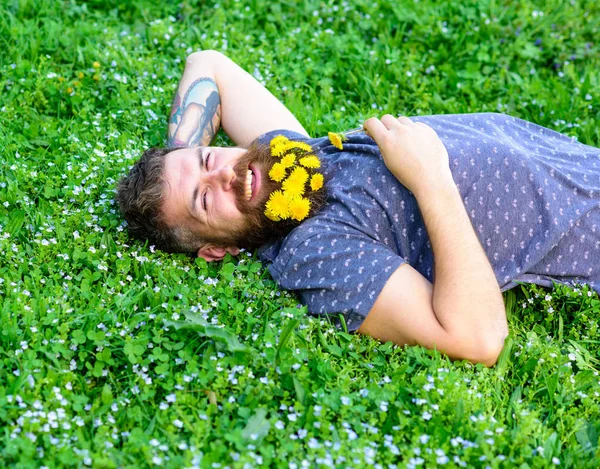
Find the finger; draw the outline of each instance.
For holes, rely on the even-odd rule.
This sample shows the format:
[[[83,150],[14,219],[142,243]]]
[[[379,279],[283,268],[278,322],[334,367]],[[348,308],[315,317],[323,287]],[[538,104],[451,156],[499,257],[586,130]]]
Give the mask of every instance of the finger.
[[[373,117],[366,120],[363,126],[368,132],[376,142],[381,142],[388,130],[382,122],[376,117]]]
[[[436,133],[433,128],[432,128],[426,124],[421,122],[416,123],[414,124],[416,125],[423,128],[423,129],[427,129],[427,131],[434,133]]]
[[[415,125],[415,121],[414,123],[412,120],[405,116],[401,116],[396,119],[397,121],[398,122],[404,125],[408,125],[410,126]]]
[[[398,120],[393,116],[389,114],[384,114],[386,115],[382,116],[381,121],[385,126],[388,130],[390,130],[397,127],[398,125]]]

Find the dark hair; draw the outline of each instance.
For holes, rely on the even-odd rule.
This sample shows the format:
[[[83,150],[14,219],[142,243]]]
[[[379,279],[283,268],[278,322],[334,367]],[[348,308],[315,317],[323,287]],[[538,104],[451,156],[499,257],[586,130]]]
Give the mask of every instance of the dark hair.
[[[129,233],[138,239],[145,240],[159,249],[168,252],[193,252],[201,246],[201,240],[195,238],[193,234],[182,228],[171,228],[165,223],[161,208],[163,202],[164,186],[165,182],[163,177],[165,156],[177,148],[152,148],[145,151],[141,157],[130,170],[129,174],[120,180],[117,191],[117,201],[126,220]]]

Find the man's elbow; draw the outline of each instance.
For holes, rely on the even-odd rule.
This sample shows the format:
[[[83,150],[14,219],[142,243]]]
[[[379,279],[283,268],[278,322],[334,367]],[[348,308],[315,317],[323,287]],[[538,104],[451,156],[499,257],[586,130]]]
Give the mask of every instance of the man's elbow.
[[[466,358],[474,364],[481,363],[488,367],[492,367],[496,364],[501,353],[504,347],[504,342],[508,334],[506,334],[490,338],[483,338],[479,343],[477,348],[471,352],[470,356]]]
[[[198,51],[192,53],[187,56],[186,65],[199,65],[201,64],[206,65],[209,63],[213,63],[218,60],[224,56],[221,52],[214,50],[204,50]]]
[[[486,321],[485,327],[480,327],[479,330],[470,329],[469,331],[461,331],[458,339],[460,343],[464,344],[464,358],[473,363],[481,363],[488,367],[492,367],[496,364],[501,353],[504,347],[505,341],[509,334],[508,326],[504,309],[504,305],[502,305],[502,309],[498,315],[496,320],[490,320]]]

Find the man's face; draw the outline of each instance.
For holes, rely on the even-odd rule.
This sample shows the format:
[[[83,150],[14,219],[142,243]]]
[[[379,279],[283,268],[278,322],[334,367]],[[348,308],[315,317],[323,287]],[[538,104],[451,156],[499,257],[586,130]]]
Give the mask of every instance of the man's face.
[[[166,181],[163,208],[166,223],[170,226],[185,227],[209,243],[222,246],[242,247],[245,234],[256,229],[257,218],[266,219],[262,213],[265,201],[273,188],[273,184],[267,176],[270,165],[268,161],[248,161],[247,150],[234,147],[197,147],[195,148],[184,148],[170,152],[165,158],[164,176]]]

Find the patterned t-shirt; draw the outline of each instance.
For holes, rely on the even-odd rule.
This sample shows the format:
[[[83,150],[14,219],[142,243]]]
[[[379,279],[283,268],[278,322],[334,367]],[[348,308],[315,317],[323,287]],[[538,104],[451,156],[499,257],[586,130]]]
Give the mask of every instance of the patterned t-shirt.
[[[553,131],[517,118],[495,113],[424,116],[411,118],[433,127],[448,150],[450,167],[475,231],[486,253],[502,291],[512,288],[520,282],[551,286],[555,282],[587,283],[600,292],[600,150]],[[432,282],[434,268],[434,259],[427,232],[415,198],[387,169],[375,142],[363,133],[351,135],[340,151],[325,138],[311,139],[291,131],[281,130],[261,135],[260,142],[267,143],[279,133],[311,144],[322,160],[328,195],[325,208],[275,243],[261,247],[258,254],[282,289],[297,291],[310,312],[316,314],[343,314],[349,331],[358,329],[390,276],[405,261]]]

